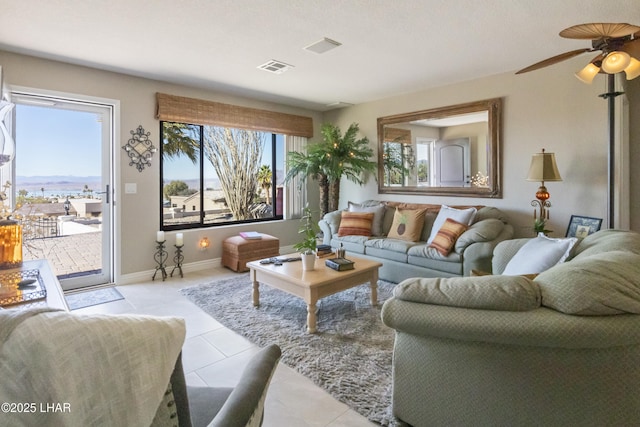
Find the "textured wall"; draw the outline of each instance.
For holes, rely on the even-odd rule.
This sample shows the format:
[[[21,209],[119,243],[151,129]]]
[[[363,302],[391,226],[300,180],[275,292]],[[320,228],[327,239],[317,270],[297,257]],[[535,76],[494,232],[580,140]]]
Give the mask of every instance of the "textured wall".
[[[320,113],[208,91],[79,66],[0,51],[0,59],[6,84],[17,86],[118,100],[120,104],[120,116],[115,119],[117,124],[115,149],[116,157],[116,227],[114,236],[116,247],[116,276],[151,270],[156,266],[153,260],[155,233],[159,228],[160,190],[158,157],[154,156],[151,167],[147,168],[141,173],[129,166],[126,154],[120,147],[130,138],[130,131],[142,125],[145,130],[151,132],[150,138],[154,145],[159,146],[159,122],[155,117],[156,104],[155,93],[160,92],[288,113],[312,116],[316,135],[321,122]],[[291,245],[298,240],[297,232],[298,220],[271,223],[184,231],[185,251],[185,263],[205,261],[221,257],[221,240],[248,228],[279,236],[282,245]],[[197,250],[197,240],[206,235],[213,244],[207,252]],[[137,194],[124,194],[124,183],[137,183]],[[174,237],[169,232],[166,239],[173,243]],[[310,201],[317,201],[317,196]]]
[[[358,122],[362,133],[377,145],[377,117],[498,97],[503,97],[502,199],[489,199],[377,194],[377,183],[372,180],[363,189],[345,181],[340,205],[345,206],[349,200],[357,201],[367,198],[450,204],[487,204],[499,207],[509,214],[519,236],[530,235],[533,211],[530,203],[539,185],[525,180],[532,154],[544,148],[549,152],[554,152],[563,181],[546,183],[551,196],[550,227],[554,236],[564,236],[571,214],[607,218],[607,103],[597,95],[606,91],[606,79],[601,75],[590,85],[586,85],[574,78],[573,73],[581,67],[580,58],[521,75],[506,73],[459,84],[420,91],[327,113],[324,118],[345,127],[352,122]],[[639,213],[636,201],[635,216]]]

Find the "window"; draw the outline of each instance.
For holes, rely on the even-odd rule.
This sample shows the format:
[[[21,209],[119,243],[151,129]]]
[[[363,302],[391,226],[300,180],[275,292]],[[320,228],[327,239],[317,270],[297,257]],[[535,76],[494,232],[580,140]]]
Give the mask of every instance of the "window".
[[[284,135],[263,131],[249,130],[207,125],[198,125],[161,121],[161,169],[162,229],[168,230],[214,226],[281,219],[283,215],[283,192],[285,139]]]
[[[389,127],[385,127],[384,132],[383,157],[384,177],[384,186],[402,186],[407,185],[413,168],[415,167],[415,154],[413,152],[411,130]]]
[[[432,166],[433,152],[435,141],[434,139],[418,137],[420,138],[416,138],[416,144],[417,184],[419,186],[432,186],[432,172],[433,168]]]

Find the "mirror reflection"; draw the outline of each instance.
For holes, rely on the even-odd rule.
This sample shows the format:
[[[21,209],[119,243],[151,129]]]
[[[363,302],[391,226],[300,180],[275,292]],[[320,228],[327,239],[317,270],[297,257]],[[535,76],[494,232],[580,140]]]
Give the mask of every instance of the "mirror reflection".
[[[500,144],[499,139],[500,98],[471,103],[378,118],[379,148],[379,192],[408,194],[419,193],[461,196],[500,197],[498,148]]]

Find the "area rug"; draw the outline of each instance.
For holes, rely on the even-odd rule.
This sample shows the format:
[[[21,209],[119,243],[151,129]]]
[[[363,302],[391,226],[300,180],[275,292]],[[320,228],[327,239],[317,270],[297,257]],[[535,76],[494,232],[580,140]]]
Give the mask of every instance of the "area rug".
[[[265,285],[260,285],[260,306],[256,309],[252,304],[252,285],[247,273],[233,278],[182,289],[181,293],[222,324],[261,347],[276,342],[282,349],[282,362],[306,376],[333,396],[373,422],[386,426],[395,424],[391,412],[391,366],[394,335],[393,330],[383,325],[380,319],[381,303],[390,297],[395,284],[380,280],[378,284],[378,306],[372,307],[370,303],[370,289],[367,283],[322,299],[318,302],[317,334],[306,334],[307,306],[301,299]]]
[[[105,303],[125,299],[118,290],[113,287],[99,289],[81,292],[65,295],[65,297],[69,306],[70,310],[74,310]]]

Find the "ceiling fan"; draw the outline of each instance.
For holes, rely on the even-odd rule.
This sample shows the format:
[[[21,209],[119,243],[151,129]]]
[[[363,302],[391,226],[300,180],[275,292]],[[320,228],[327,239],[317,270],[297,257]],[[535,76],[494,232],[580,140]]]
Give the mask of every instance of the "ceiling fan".
[[[524,73],[546,67],[588,52],[600,51],[583,69],[576,73],[576,77],[586,83],[590,84],[598,73],[615,74],[624,71],[628,81],[640,76],[640,27],[624,23],[588,23],[573,26],[562,30],[559,34],[563,38],[592,40],[592,47],[574,50],[557,55],[534,64],[515,73],[518,74]]]

